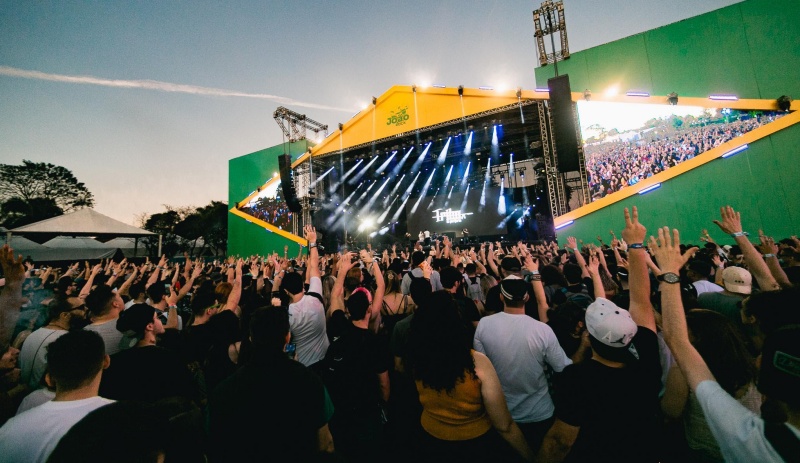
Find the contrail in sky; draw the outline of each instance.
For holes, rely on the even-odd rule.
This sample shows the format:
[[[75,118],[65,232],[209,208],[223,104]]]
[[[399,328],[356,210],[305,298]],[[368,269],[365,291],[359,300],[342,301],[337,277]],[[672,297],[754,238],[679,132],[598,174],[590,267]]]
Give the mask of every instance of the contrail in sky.
[[[0,75],[23,78],[41,80],[122,88],[135,88],[200,95],[230,97],[241,97],[271,100],[282,104],[302,107],[353,113],[353,108],[341,108],[299,101],[281,96],[259,93],[250,93],[218,88],[197,86],[150,80],[130,80],[108,79],[90,76],[76,76],[47,73],[4,66],[0,66]]]

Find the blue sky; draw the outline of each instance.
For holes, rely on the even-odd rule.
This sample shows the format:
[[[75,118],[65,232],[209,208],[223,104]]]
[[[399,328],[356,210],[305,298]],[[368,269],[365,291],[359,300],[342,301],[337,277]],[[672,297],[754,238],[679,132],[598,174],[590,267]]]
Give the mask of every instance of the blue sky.
[[[133,225],[138,214],[163,212],[163,206],[202,206],[213,200],[227,201],[227,160],[283,142],[281,132],[271,115],[278,106],[285,106],[332,127],[348,119],[362,106],[394,85],[428,81],[454,86],[504,85],[529,89],[535,87],[534,68],[538,66],[531,13],[542,2],[449,0],[437,1],[261,1],[219,2],[197,1],[0,1],[0,163],[18,164],[24,159],[67,166],[94,193],[97,211]],[[603,0],[564,0],[570,51],[575,52],[733,4],[736,0]],[[157,90],[179,86],[180,92]]]

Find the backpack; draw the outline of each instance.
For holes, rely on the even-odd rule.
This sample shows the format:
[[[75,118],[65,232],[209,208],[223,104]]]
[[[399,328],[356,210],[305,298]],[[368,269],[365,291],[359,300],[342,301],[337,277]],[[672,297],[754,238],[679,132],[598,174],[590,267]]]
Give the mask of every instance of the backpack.
[[[478,276],[475,277],[474,281],[468,276],[465,275],[464,278],[467,283],[467,296],[474,301],[484,302],[484,298],[482,290],[480,284],[480,277]]]

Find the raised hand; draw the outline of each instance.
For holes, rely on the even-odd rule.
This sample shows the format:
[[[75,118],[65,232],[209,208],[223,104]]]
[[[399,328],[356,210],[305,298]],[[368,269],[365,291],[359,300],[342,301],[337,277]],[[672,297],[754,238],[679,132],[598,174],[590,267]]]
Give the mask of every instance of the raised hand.
[[[572,250],[577,250],[577,241],[575,237],[570,236],[570,237],[567,238],[567,247],[571,249]]]
[[[742,232],[741,215],[740,213],[735,211],[731,206],[720,207],[721,220],[712,220],[724,233],[729,234]]]
[[[658,229],[658,239],[652,236],[650,238],[649,245],[652,249],[658,262],[660,270],[663,272],[679,273],[681,269],[688,261],[700,248],[694,247],[689,249],[681,255],[679,231],[677,229],[673,229],[671,234],[669,227],[663,227]]]
[[[624,209],[625,227],[622,232],[623,239],[629,243],[643,243],[646,236],[646,228],[638,221],[638,210],[635,205],[632,209],[632,213],[626,208]]]
[[[306,225],[305,225],[303,230],[304,238],[306,238],[307,239],[309,243],[316,243],[317,238],[317,234],[315,229],[312,225],[308,224]],[[288,246],[286,246],[285,249],[288,249]]]
[[[759,233],[760,245],[756,247],[763,254],[770,254],[777,255],[779,248],[772,237],[767,236],[763,234],[760,230]]]
[[[532,272],[534,272],[538,271],[539,267],[539,265],[538,258],[534,258],[529,254],[524,257],[526,258],[525,259],[524,264],[526,269]]]

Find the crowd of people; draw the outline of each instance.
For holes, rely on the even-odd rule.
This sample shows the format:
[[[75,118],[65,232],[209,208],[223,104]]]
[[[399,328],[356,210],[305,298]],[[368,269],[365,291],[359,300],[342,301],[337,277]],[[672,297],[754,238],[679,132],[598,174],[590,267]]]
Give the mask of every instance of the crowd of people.
[[[291,226],[293,213],[290,211],[286,202],[275,198],[265,197],[250,205],[241,207],[240,210],[252,216],[267,222],[281,229],[286,230]]]
[[[589,189],[593,200],[598,199],[666,170],[767,123],[771,122],[780,117],[781,113],[758,113],[756,116],[730,122],[709,124],[701,127],[691,127],[684,129],[661,128],[658,132],[652,130],[642,132],[641,136],[633,139],[604,142],[586,145],[585,152]]]
[[[0,414],[0,462],[114,461],[137,462],[319,461],[324,462],[418,461],[637,462],[797,462],[800,439],[800,312],[797,307],[800,278],[800,239],[792,237],[777,241],[761,233],[753,245],[739,213],[726,206],[714,222],[732,241],[718,244],[705,232],[697,246],[682,242],[678,230],[644,227],[635,207],[620,218],[621,233],[608,242],[585,243],[569,236],[563,248],[554,242],[482,243],[461,248],[445,237],[377,250],[368,245],[358,252],[321,253],[313,226],[303,227],[308,244],[298,255],[233,256],[213,263],[191,258],[73,264],[63,269],[36,269],[5,245],[0,251],[3,277],[0,295]]]

